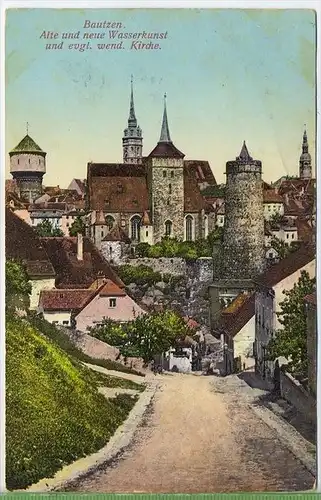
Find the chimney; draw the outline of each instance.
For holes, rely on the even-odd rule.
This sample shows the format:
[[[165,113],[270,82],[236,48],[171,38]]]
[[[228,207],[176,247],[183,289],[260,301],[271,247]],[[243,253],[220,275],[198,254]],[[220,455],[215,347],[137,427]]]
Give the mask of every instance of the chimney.
[[[78,233],[77,236],[77,259],[80,261],[84,260],[83,259],[83,237],[82,233]]]

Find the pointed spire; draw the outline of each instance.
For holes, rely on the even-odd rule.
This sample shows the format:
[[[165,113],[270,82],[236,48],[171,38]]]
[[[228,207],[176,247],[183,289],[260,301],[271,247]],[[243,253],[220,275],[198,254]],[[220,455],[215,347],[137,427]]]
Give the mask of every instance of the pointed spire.
[[[254,159],[250,156],[250,155],[247,148],[245,140],[243,142],[242,148],[240,154],[236,159],[244,162],[245,161],[250,161]]]
[[[172,142],[170,137],[170,133],[169,131],[167,115],[166,100],[166,92],[164,95],[164,105],[163,118],[161,132],[159,142],[164,142],[168,143]]]
[[[130,106],[129,117],[128,122],[132,122],[131,123],[135,122],[136,125],[136,119],[134,105],[133,86],[133,75],[131,75],[131,89],[130,102]]]
[[[302,144],[302,153],[308,153],[308,141],[307,136],[306,125],[304,125],[303,141]]]

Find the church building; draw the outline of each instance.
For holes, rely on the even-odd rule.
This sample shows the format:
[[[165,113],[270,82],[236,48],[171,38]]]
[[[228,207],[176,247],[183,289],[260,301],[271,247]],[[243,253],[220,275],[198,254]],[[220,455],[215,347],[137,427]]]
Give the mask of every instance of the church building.
[[[89,235],[99,249],[103,242],[109,242],[109,233],[116,227],[122,230],[117,234],[125,234],[132,244],[143,242],[154,244],[161,241],[165,237],[172,237],[184,241],[191,241],[206,237],[215,225],[215,216],[214,209],[201,194],[201,190],[216,183],[208,161],[184,160],[185,155],[174,144],[171,138],[168,122],[165,94],[162,124],[158,143],[148,156],[142,156],[143,143],[142,130],[138,125],[134,105],[133,86],[131,83],[130,109],[127,127],[124,131],[123,144],[123,163],[87,163],[87,208],[89,212]]]

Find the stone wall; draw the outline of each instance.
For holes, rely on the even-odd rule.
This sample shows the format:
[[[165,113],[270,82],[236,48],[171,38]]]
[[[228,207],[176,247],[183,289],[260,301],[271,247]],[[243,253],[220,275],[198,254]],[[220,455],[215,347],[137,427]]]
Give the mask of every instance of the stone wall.
[[[126,364],[124,357],[119,355],[119,351],[117,348],[99,340],[85,333],[80,332],[67,329],[61,329],[70,339],[77,348],[87,355],[94,359],[104,359],[118,362],[134,369],[139,370],[143,369],[143,360],[140,358],[132,358],[130,357],[126,358]]]
[[[291,404],[301,413],[305,416],[307,420],[313,424],[316,424],[316,400],[307,391],[300,383],[300,382],[293,378],[291,374],[281,371],[280,376],[280,390],[282,398],[283,398]]]
[[[211,258],[201,258],[194,261],[187,262],[180,258],[164,259],[132,259],[130,262],[134,265],[144,264],[164,274],[170,274],[173,276],[181,276],[180,280],[168,283],[162,281],[152,286],[143,285],[139,286],[133,283],[127,286],[127,292],[134,300],[150,309],[155,308],[167,307],[176,310],[182,315],[192,317],[200,323],[209,326],[209,315],[208,286],[213,282],[213,267]]]
[[[185,260],[178,257],[172,258],[141,258],[129,259],[127,263],[133,266],[138,266],[142,265],[147,266],[153,269],[153,271],[158,272],[162,274],[170,274],[173,276],[181,276],[186,274],[187,270],[187,265]]]

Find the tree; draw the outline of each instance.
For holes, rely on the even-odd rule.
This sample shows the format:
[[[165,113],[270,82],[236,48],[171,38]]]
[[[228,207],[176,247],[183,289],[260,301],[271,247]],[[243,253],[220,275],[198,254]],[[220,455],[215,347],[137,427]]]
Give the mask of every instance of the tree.
[[[285,243],[285,242],[274,236],[271,239],[271,244],[270,242],[271,248],[273,248],[277,253],[279,258],[282,259],[286,257],[291,253],[296,251],[300,246],[300,242],[293,242],[289,245]]]
[[[283,222],[284,217],[278,212],[274,212],[270,217],[269,221],[272,227],[273,227],[277,226]]]
[[[72,237],[77,236],[78,233],[80,233],[85,236],[86,231],[86,227],[82,217],[78,215],[72,224],[69,229],[69,235]]]
[[[222,227],[217,226],[214,230],[209,233],[207,238],[208,244],[209,244],[211,249],[212,249],[215,242],[222,242],[223,240],[224,228]]]
[[[16,261],[12,260],[6,260],[5,270],[6,284],[5,282],[6,290],[6,309],[16,309],[14,308],[28,309],[29,305],[29,296],[31,293],[31,286],[27,272],[24,266],[20,263]]]
[[[60,237],[64,236],[63,232],[58,228],[54,227],[50,220],[48,219],[44,219],[43,222],[39,223],[35,228],[36,231],[39,237]]]
[[[280,356],[283,356],[290,360],[289,365],[289,369],[296,374],[307,376],[307,324],[304,300],[305,296],[313,292],[316,282],[315,278],[311,279],[309,275],[306,271],[302,271],[298,281],[291,290],[284,290],[285,299],[280,304],[281,311],[277,313],[280,322],[283,328],[276,331],[275,337],[268,343],[268,358],[273,360]]]
[[[150,248],[151,248],[149,244],[145,242],[142,242],[137,245],[135,249],[135,256],[140,257],[149,257],[149,252]]]
[[[101,326],[97,326],[91,329],[89,333],[93,336],[110,344],[118,347],[123,356],[137,356],[142,357],[145,363],[151,361],[155,355],[163,353],[173,346],[178,339],[184,338],[191,333],[183,318],[173,311],[168,310],[160,313],[145,314],[137,316],[134,321],[122,325],[116,324],[106,319]]]

